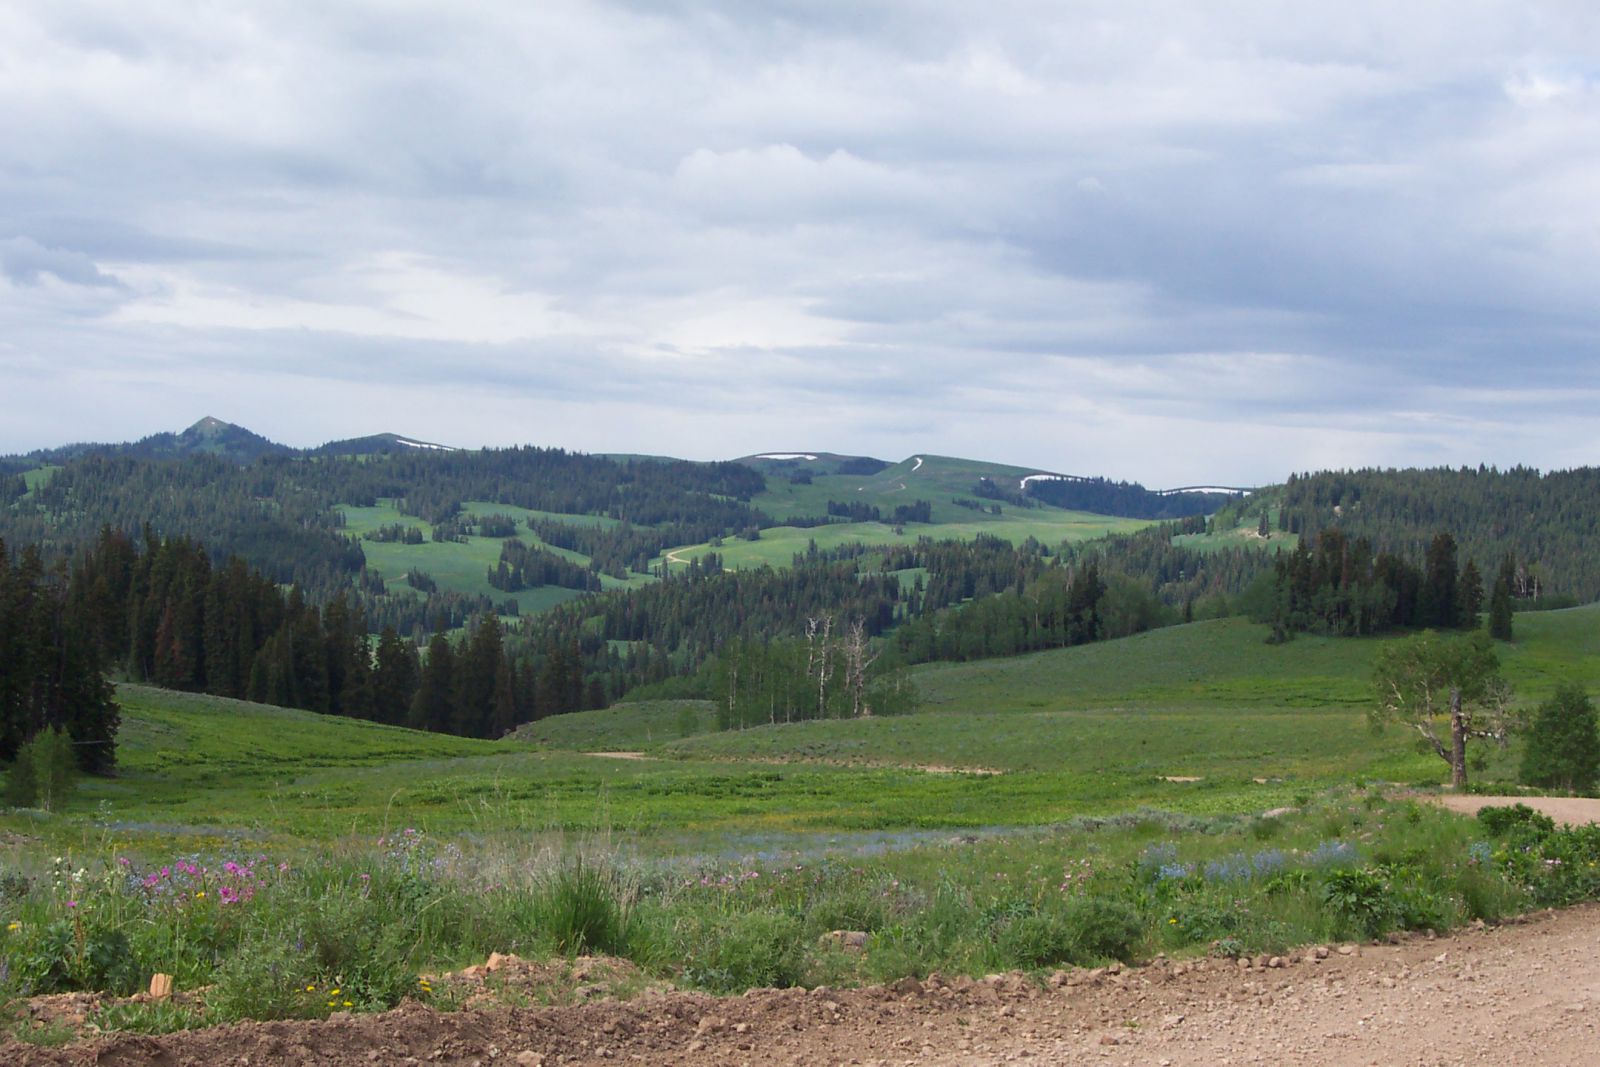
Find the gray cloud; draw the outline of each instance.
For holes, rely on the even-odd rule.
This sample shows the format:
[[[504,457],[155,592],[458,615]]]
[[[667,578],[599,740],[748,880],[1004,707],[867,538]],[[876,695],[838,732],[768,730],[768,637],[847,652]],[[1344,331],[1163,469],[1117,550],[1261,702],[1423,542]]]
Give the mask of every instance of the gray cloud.
[[[1591,282],[1599,273],[1600,23],[1582,3],[1260,5],[1142,0],[1063,6],[1025,0],[746,5],[727,2],[482,4],[464,8],[275,1],[225,7],[27,0],[0,18],[0,372],[31,384],[0,421],[0,451],[173,429],[209,412],[299,445],[387,428],[466,444],[526,442],[714,457],[781,447],[960,454],[1156,483],[1274,481],[1289,470],[1356,463],[1589,463],[1600,437],[1590,428],[1600,324]]]

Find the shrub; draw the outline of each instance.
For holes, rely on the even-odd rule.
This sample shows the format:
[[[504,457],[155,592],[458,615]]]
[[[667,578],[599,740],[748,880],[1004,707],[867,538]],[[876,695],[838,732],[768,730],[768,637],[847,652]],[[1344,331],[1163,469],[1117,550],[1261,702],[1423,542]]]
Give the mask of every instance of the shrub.
[[[716,993],[730,993],[756,987],[788,987],[800,983],[805,962],[802,925],[797,918],[780,912],[761,910],[696,916],[681,930],[679,950],[683,959],[694,961],[684,968],[683,977],[692,984]]]
[[[1536,811],[1524,804],[1519,803],[1508,807],[1487,807],[1480,809],[1477,815],[1479,821],[1490,835],[1497,838],[1507,837],[1515,831],[1519,837],[1541,839],[1556,830],[1553,818]]]
[[[1115,898],[1092,896],[1074,898],[1066,906],[1065,920],[1072,933],[1072,962],[1089,963],[1101,959],[1130,960],[1143,935],[1143,926],[1138,912],[1130,905]]]
[[[1378,936],[1392,925],[1396,917],[1385,879],[1380,873],[1369,867],[1333,869],[1324,878],[1323,900],[1335,917],[1359,937],[1369,938]]]

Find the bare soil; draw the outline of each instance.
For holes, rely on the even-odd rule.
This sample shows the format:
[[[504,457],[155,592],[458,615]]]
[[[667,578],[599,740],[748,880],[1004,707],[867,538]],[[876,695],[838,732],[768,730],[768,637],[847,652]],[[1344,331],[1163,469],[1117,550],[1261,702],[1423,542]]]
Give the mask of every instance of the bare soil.
[[[1600,822],[1600,799],[1590,798],[1547,796],[1493,796],[1441,794],[1429,798],[1450,810],[1463,814],[1474,815],[1484,807],[1522,804],[1551,817],[1559,824],[1576,825]]]
[[[1594,1064],[1599,1056],[1600,906],[1585,906],[1437,940],[1419,938],[1383,946],[1325,946],[1280,959],[1156,961],[1143,968],[1061,972],[1042,985],[1015,974],[979,980],[930,978],[859,990],[759,990],[733,999],[659,990],[628,999],[542,1007],[484,1007],[444,1013],[411,1002],[383,1015],[340,1017],[324,1022],[249,1023],[155,1037],[113,1034],[54,1049],[14,1043],[0,1045],[0,1064],[31,1065],[367,1064],[491,1065],[716,1064],[732,1065],[1088,1063],[1122,1065],[1311,1064]]]

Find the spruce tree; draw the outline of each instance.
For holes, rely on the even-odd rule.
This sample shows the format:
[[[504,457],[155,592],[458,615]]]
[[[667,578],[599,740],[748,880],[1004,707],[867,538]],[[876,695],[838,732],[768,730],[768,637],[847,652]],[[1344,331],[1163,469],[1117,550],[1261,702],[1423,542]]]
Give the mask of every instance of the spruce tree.
[[[1463,629],[1475,629],[1478,624],[1478,616],[1482,609],[1484,597],[1482,578],[1475,561],[1469,559],[1460,572],[1457,596],[1458,624]]]
[[[1488,627],[1490,636],[1498,640],[1513,641],[1513,612],[1509,584],[1503,576],[1496,579],[1489,606]]]

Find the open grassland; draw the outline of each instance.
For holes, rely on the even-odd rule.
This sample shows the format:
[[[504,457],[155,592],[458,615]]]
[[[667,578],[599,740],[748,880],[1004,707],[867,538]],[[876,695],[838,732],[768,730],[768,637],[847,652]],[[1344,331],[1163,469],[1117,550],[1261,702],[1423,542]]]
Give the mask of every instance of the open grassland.
[[[126,685],[119,690],[124,712],[118,778],[84,782],[71,810],[132,828],[205,828],[325,838],[407,824],[441,833],[620,828],[653,837],[733,830],[779,832],[1033,825],[1144,808],[1194,813],[1261,812],[1357,779],[1438,784],[1445,767],[1398,729],[1374,736],[1365,725],[1371,659],[1383,642],[1303,637],[1280,647],[1264,644],[1261,628],[1233,619],[1154,631],[1134,638],[1011,659],[924,668],[914,675],[925,702],[921,712],[903,717],[783,725],[718,733],[710,703],[659,700],[558,717],[525,727],[514,742],[473,741],[221,699]],[[1507,675],[1524,699],[1537,701],[1565,676],[1600,683],[1600,607],[1518,616],[1519,642],[1502,650]],[[1492,758],[1491,777],[1513,765],[1516,749]],[[614,759],[586,752],[639,751],[651,759]]]
[[[580,595],[578,591],[551,586],[508,593],[493,588],[486,580],[487,571],[498,563],[504,539],[473,536],[462,542],[432,542],[432,526],[421,518],[401,514],[392,502],[382,501],[375,507],[341,506],[347,533],[358,536],[387,525],[416,526],[428,540],[416,545],[361,540],[361,546],[370,566],[382,572],[389,588],[397,592],[408,589],[404,576],[413,568],[430,574],[442,589],[475,596],[484,595],[498,601],[509,598],[517,600],[521,613],[532,614]],[[519,519],[517,537],[531,545],[542,545],[555,554],[587,567],[589,556],[545,544],[525,526],[529,518],[548,518],[573,525],[612,526],[616,521],[592,516],[563,515],[475,501],[463,503],[463,511],[472,516],[500,513]],[[621,580],[601,575],[603,588],[625,588],[647,583],[653,579],[640,575]]]
[[[1133,531],[1150,524],[1143,520],[1127,519],[1054,509],[1006,510],[1002,516],[985,516],[971,510],[952,507],[953,515],[943,519],[936,508],[933,524],[907,524],[898,528],[884,522],[836,523],[818,527],[778,527],[761,530],[759,540],[726,539],[721,545],[680,546],[652,563],[680,564],[713,552],[721,556],[724,566],[735,569],[769,566],[788,566],[797,554],[804,554],[813,542],[821,550],[848,544],[884,545],[914,544],[921,538],[940,540],[970,540],[984,534],[1019,544],[1030,537],[1051,546]]]
[[[599,951],[630,958],[647,974],[716,993],[769,985],[831,984],[1149,958],[1280,953],[1306,942],[1379,937],[1391,930],[1438,930],[1600,896],[1600,831],[1546,829],[1525,814],[1475,821],[1392,796],[1394,782],[1440,782],[1444,767],[1397,731],[1374,737],[1363,722],[1371,658],[1384,642],[1305,638],[1268,647],[1262,628],[1229,619],[1017,659],[927,668],[917,673],[926,708],[908,717],[712,732],[714,709],[704,701],[647,701],[530,724],[515,743],[465,740],[231,701],[124,685],[119,778],[86,782],[65,812],[0,815],[0,1000],[71,988],[133,993],[157,970],[205,996],[184,1006],[114,1003],[91,1020],[110,1031],[385,1009],[407,996],[458,1007],[440,972],[508,951],[533,956]],[[1560,678],[1600,681],[1600,607],[1517,616],[1518,644],[1501,649],[1507,674],[1522,695],[1537,700]],[[828,933],[855,930],[861,951],[846,952]],[[651,758],[616,759],[584,753],[622,750]],[[1504,755],[1480,777],[1504,775]]]

